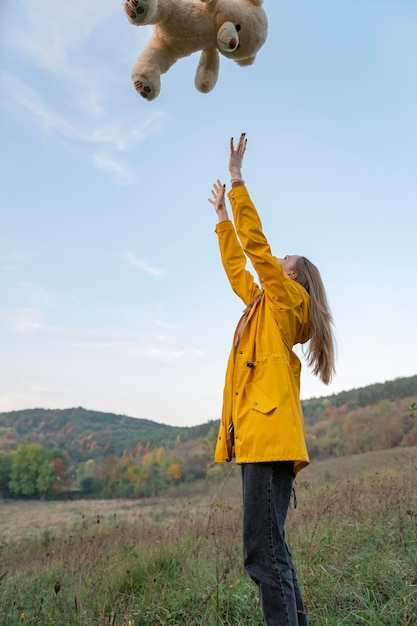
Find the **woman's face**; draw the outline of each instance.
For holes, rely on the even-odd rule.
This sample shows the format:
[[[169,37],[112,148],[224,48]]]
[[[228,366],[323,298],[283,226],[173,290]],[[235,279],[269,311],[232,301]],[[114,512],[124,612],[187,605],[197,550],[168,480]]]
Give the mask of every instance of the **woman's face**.
[[[296,262],[300,257],[296,255],[287,255],[283,258],[278,258],[278,262],[280,263],[283,268],[283,269],[290,277],[295,279],[296,277],[296,272],[294,271]]]

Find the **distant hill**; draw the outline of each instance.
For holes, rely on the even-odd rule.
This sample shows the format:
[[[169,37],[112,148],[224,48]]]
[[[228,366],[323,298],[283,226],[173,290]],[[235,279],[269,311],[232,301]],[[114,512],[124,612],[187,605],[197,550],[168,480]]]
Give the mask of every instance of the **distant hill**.
[[[417,418],[414,411],[410,411],[410,405],[417,403],[417,376],[402,378],[333,395],[326,398],[309,400],[304,403],[307,445],[311,459],[320,458],[338,457],[380,450],[387,450],[391,448],[417,446]]]
[[[147,420],[109,413],[93,411],[79,407],[64,410],[34,409],[0,413],[0,451],[9,452],[21,444],[30,443],[38,443],[46,447],[53,446],[66,450],[76,463],[90,459],[100,459],[110,454],[121,456],[139,444],[148,445],[152,448],[162,446],[167,449],[172,448],[178,441],[185,442],[206,436],[214,422],[190,427],[174,427]]]
[[[0,413],[0,451],[10,452],[25,443],[37,443],[66,450],[75,464],[90,459],[100,460],[109,455],[121,456],[132,450],[139,444],[152,448],[163,447],[168,450],[185,443],[200,440],[217,431],[218,420],[191,427],[174,427],[147,420],[109,413],[93,411],[79,407],[64,410],[36,409]],[[413,402],[417,402],[417,375],[335,394],[326,397],[307,400],[302,403],[306,422],[307,440],[311,458],[322,458],[401,446],[417,445],[417,420],[410,417],[407,408]]]
[[[409,398],[414,398],[415,403],[417,400],[417,375],[410,377],[405,377],[350,390],[331,395],[326,397],[309,399],[303,402],[303,409],[305,422],[312,425],[324,417],[326,410],[330,407],[338,408],[344,406],[350,410],[360,407],[362,408],[379,403],[383,400],[395,401],[400,399]]]

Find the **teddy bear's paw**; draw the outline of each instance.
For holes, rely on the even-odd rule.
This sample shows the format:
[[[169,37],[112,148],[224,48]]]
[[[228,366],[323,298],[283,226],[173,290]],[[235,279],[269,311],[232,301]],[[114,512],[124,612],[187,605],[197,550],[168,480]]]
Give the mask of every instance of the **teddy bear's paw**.
[[[143,23],[146,19],[149,9],[149,4],[150,0],[125,0],[123,7],[126,14],[130,22],[134,24],[139,24]]]
[[[158,94],[160,90],[156,90],[154,84],[148,79],[145,76],[133,75],[132,78],[134,86],[137,92],[144,98],[148,100],[153,100]]]

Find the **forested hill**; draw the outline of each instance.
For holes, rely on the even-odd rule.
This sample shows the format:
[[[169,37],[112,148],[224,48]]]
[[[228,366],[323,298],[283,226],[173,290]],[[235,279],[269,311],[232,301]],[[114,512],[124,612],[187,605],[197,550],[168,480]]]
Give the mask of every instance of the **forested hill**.
[[[76,463],[92,459],[100,460],[109,455],[121,457],[139,445],[153,449],[162,447],[168,450],[182,444],[208,438],[213,442],[217,431],[217,420],[191,427],[173,427],[144,419],[88,410],[81,407],[61,410],[33,409],[0,413],[0,452],[11,452],[21,444],[36,443],[48,447],[54,446],[66,451]],[[394,380],[303,402],[309,451],[312,457],[349,454],[367,450],[417,444],[417,428],[416,419],[409,416],[408,406],[417,402],[417,376]]]
[[[389,381],[347,391],[325,397],[306,400],[302,403],[303,405],[304,418],[307,425],[313,425],[325,417],[326,412],[329,407],[333,407],[337,408],[344,407],[349,410],[376,405],[385,400],[392,401],[403,399],[411,399],[410,403],[417,402],[417,375],[411,377],[399,378]]]
[[[170,449],[179,441],[183,442],[205,437],[212,426],[213,422],[191,427],[174,427],[147,420],[109,413],[93,411],[79,407],[64,410],[34,409],[0,413],[0,451],[10,452],[19,445],[29,443],[37,443],[43,446],[55,446],[67,451],[72,459],[77,462],[93,459],[100,459],[110,454],[121,456],[139,444],[147,445],[152,449],[159,447]]]

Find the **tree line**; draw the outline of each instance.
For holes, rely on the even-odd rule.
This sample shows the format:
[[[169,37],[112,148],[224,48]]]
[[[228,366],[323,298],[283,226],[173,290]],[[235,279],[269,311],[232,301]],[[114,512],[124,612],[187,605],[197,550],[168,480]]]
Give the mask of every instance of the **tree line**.
[[[49,424],[47,443],[25,443],[15,446],[6,429],[4,436],[13,449],[0,451],[0,498],[52,498],[79,495],[91,497],[113,498],[147,497],[162,493],[172,485],[224,476],[224,465],[212,462],[218,428],[218,420],[192,430],[175,429],[158,425],[153,432],[151,422],[144,424],[151,439],[146,442],[131,439],[129,447],[124,443],[119,454],[113,453],[102,436],[100,441],[78,425],[75,420],[63,423],[67,436],[76,425],[78,429],[77,442],[82,436],[84,455],[72,454],[73,447],[64,448],[66,440],[62,439],[57,446],[50,442],[58,423]],[[351,455],[369,451],[417,445],[417,408],[415,388],[417,377],[400,380],[401,385],[372,386],[368,388],[369,397],[355,392],[343,394],[318,401],[309,401],[315,413],[314,420],[306,419],[306,441],[311,460],[337,456]],[[122,418],[116,424],[116,434],[120,435],[120,442],[125,441],[121,434],[122,421],[127,421],[129,432],[133,437],[134,418]],[[34,426],[41,432],[43,415],[38,409],[35,414],[29,414]],[[101,425],[107,437],[111,441],[111,417]],[[61,413],[54,415],[54,419],[62,420]],[[376,401],[373,394],[383,390]],[[22,417],[17,426],[23,430]],[[365,397],[375,399],[366,403]],[[338,402],[342,396],[346,403]]]
[[[172,485],[206,478],[212,462],[212,450],[218,429],[213,427],[207,437],[189,442],[180,442],[172,449],[168,450],[162,446],[152,448],[149,444],[137,443],[133,449],[119,457],[111,453],[99,461],[92,459],[75,464],[66,451],[37,444],[22,444],[13,452],[0,452],[0,496],[4,498],[49,498],[83,496],[102,498],[116,498],[147,497],[160,494]]]

